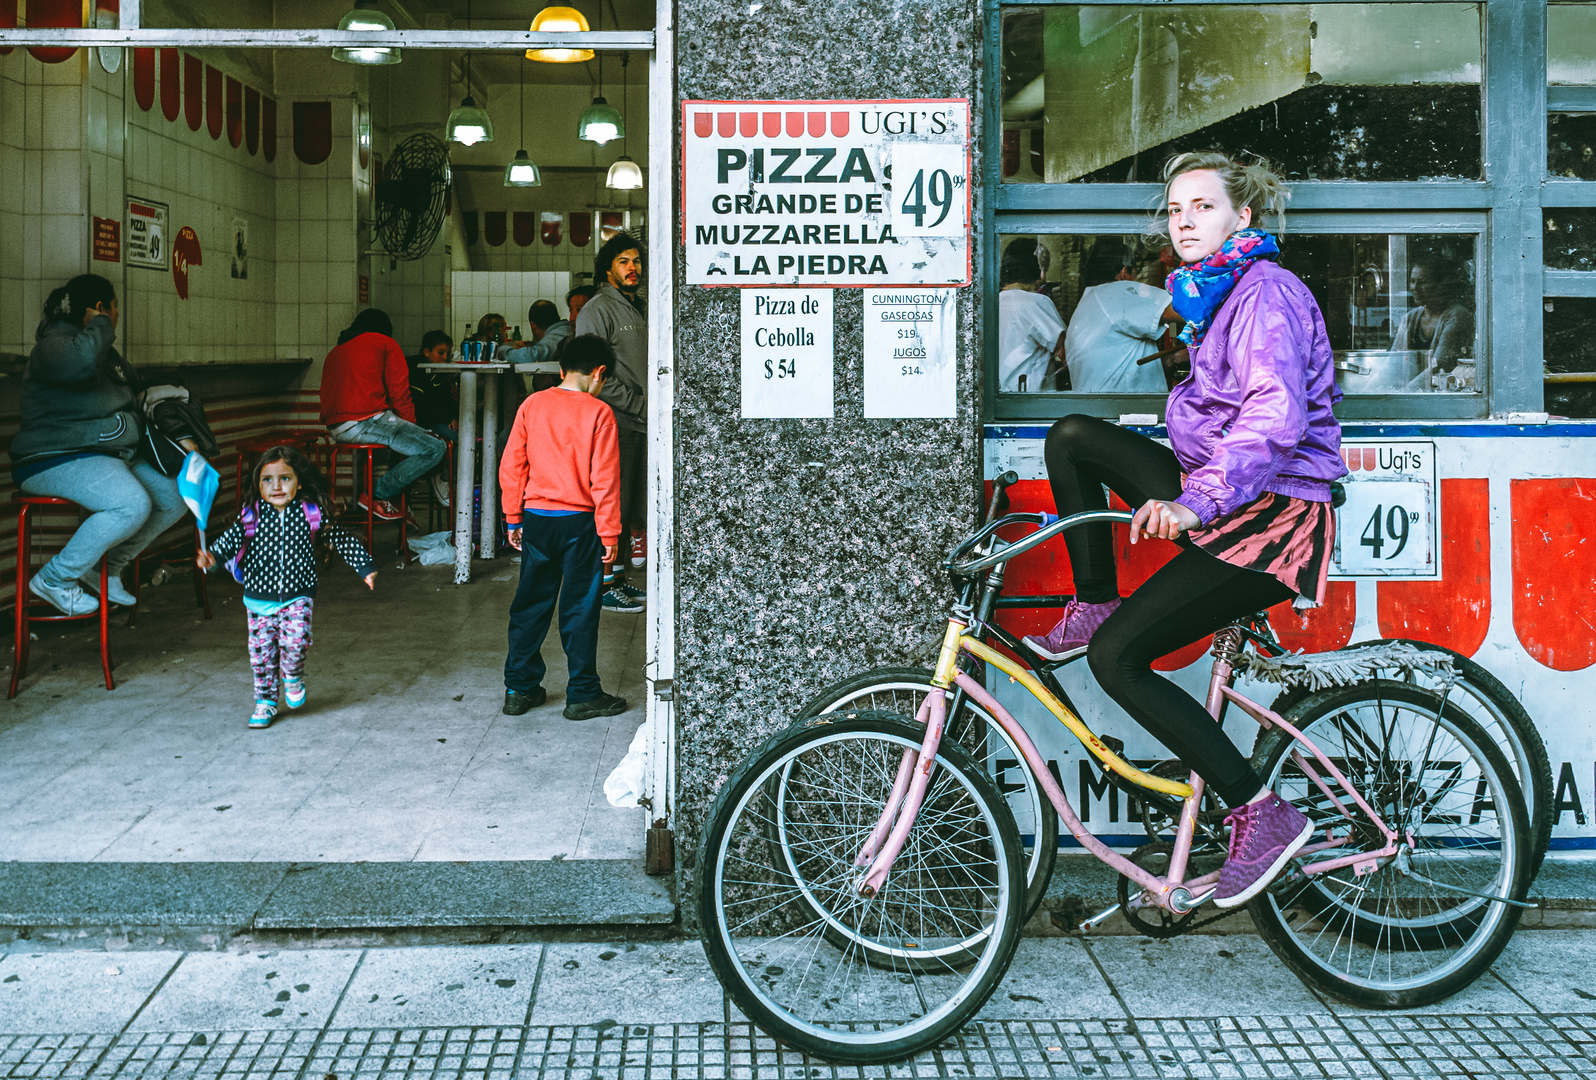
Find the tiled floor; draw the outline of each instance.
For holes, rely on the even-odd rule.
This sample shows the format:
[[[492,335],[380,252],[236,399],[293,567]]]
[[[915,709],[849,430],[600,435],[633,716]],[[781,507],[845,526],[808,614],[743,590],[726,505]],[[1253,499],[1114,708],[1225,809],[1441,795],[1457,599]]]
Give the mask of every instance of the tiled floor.
[[[16,949],[0,958],[0,1080],[293,1080],[334,1076],[347,1080],[533,1080],[914,1077],[1354,1078],[1524,1077],[1571,1080],[1596,1073],[1596,1011],[1589,1006],[1596,938],[1588,931],[1520,931],[1493,970],[1462,995],[1420,1013],[1364,1013],[1339,1007],[1297,986],[1291,996],[1274,993],[1283,970],[1263,948],[1237,950],[1243,938],[1154,942],[1133,938],[1025,941],[1005,981],[972,1024],[913,1060],[889,1066],[843,1066],[812,1059],[752,1029],[723,996],[696,942],[301,950],[230,954],[29,952]],[[1181,964],[1198,964],[1221,946],[1237,967],[1204,985],[1162,978]]]
[[[518,563],[477,563],[477,580],[457,589],[449,566],[399,568],[390,554],[371,593],[337,560],[322,576],[307,670],[310,703],[264,732],[246,729],[251,699],[240,588],[222,575],[210,576],[215,619],[200,620],[185,575],[146,591],[137,629],[114,628],[116,690],[96,684],[97,656],[85,631],[42,631],[19,696],[0,710],[0,859],[53,862],[623,859],[642,855],[643,811],[611,808],[601,788],[642,722],[644,615],[603,615],[598,666],[607,690],[627,697],[632,707],[620,716],[577,723],[563,720],[564,657],[555,631],[545,648],[551,701],[519,718],[500,715],[506,618]]]

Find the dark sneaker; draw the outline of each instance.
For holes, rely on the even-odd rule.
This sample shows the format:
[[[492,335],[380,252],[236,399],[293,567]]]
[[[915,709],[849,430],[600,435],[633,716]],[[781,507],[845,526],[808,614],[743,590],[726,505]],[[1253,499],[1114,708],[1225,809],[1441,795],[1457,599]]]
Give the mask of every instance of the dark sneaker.
[[[1066,604],[1063,617],[1049,633],[1042,637],[1027,636],[1022,640],[1038,654],[1049,660],[1057,661],[1065,659],[1071,652],[1086,647],[1094,633],[1122,602],[1117,598],[1110,602],[1102,604],[1087,604],[1072,600]]]
[[[1224,820],[1232,830],[1227,858],[1220,871],[1219,883],[1213,901],[1217,908],[1231,908],[1246,903],[1266,888],[1314,833],[1312,823],[1293,806],[1272,792],[1266,799],[1233,809]]]
[[[627,710],[628,704],[624,698],[601,692],[598,697],[583,702],[568,704],[563,711],[564,718],[575,721],[582,721],[598,717],[605,717],[619,715]]]
[[[646,591],[623,580],[614,583],[613,588],[632,600],[641,603],[646,603],[647,595]]]
[[[625,613],[636,613],[646,611],[646,606],[642,601],[629,596],[618,587],[613,587],[603,593],[601,600],[602,610]]]
[[[539,686],[528,692],[523,692],[507,689],[502,709],[502,713],[506,715],[522,715],[530,709],[543,704],[547,699],[547,693],[545,687]]]

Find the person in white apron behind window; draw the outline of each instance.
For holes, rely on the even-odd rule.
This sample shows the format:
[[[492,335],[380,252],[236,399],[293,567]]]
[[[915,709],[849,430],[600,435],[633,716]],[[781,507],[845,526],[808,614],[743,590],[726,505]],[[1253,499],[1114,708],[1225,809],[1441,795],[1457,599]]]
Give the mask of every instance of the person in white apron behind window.
[[[1065,355],[1072,389],[1078,392],[1164,394],[1168,391],[1161,363],[1138,365],[1136,360],[1159,351],[1159,338],[1166,324],[1179,324],[1166,290],[1137,282],[1119,259],[1093,259],[1083,267],[1083,280],[1088,284],[1071,318],[1065,340]]]
[[[1063,359],[1065,324],[1051,300],[1035,291],[1042,277],[1034,237],[1020,237],[1008,242],[1001,259],[998,324],[999,330],[999,389],[1004,392],[1033,392],[1059,389],[1047,384],[1051,361]]]

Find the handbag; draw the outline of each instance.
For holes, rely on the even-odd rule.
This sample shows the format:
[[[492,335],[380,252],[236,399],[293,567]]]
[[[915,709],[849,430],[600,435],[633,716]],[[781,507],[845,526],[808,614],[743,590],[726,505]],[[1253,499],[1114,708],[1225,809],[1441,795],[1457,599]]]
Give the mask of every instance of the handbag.
[[[145,420],[139,446],[140,456],[165,475],[176,477],[189,451],[179,441],[186,439],[194,441],[196,451],[208,459],[219,454],[219,447],[205,417],[202,403],[184,388],[167,386],[149,387],[142,396]]]

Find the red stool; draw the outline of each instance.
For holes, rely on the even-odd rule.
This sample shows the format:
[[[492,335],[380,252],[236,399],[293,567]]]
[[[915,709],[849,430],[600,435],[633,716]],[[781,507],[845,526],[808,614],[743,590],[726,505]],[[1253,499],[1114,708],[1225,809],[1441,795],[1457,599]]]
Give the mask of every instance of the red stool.
[[[304,431],[287,431],[269,434],[265,436],[241,441],[235,446],[235,512],[241,512],[245,479],[246,462],[278,445],[288,445],[305,453],[315,461],[318,442],[326,437],[326,432]]]
[[[329,482],[336,496],[338,456],[346,451],[350,454],[352,507],[348,516],[357,523],[360,518],[358,498],[363,495],[367,504],[364,512],[366,547],[374,555],[374,528],[377,521],[374,511],[375,496],[374,489],[374,454],[390,449],[385,444],[345,442],[334,441],[329,452]],[[407,565],[411,558],[407,545],[408,508],[405,493],[401,492],[396,504],[400,513],[398,550],[402,563]],[[364,483],[362,484],[359,457],[364,454]]]
[[[162,559],[162,564],[169,565],[186,564],[192,572],[196,603],[203,611],[204,620],[211,620],[212,614],[204,571],[200,570],[194,556],[186,558]],[[140,596],[142,552],[134,561],[134,577],[131,592],[136,600],[127,623],[130,628],[134,626],[138,610],[137,601]],[[199,532],[196,524],[195,529],[195,556],[199,549]]]
[[[100,602],[96,611],[80,615],[62,615],[49,603],[35,597],[27,587],[31,577],[31,539],[30,516],[35,509],[46,510],[76,508],[76,504],[67,499],[18,493],[12,498],[19,506],[18,512],[14,612],[14,663],[7,699],[16,697],[21,678],[26,672],[30,641],[29,625],[34,622],[58,622],[98,619],[100,651],[106,689],[114,689],[109,641],[109,603],[104,599],[108,583],[108,565],[105,556],[100,561]],[[34,614],[35,609],[50,614]]]

